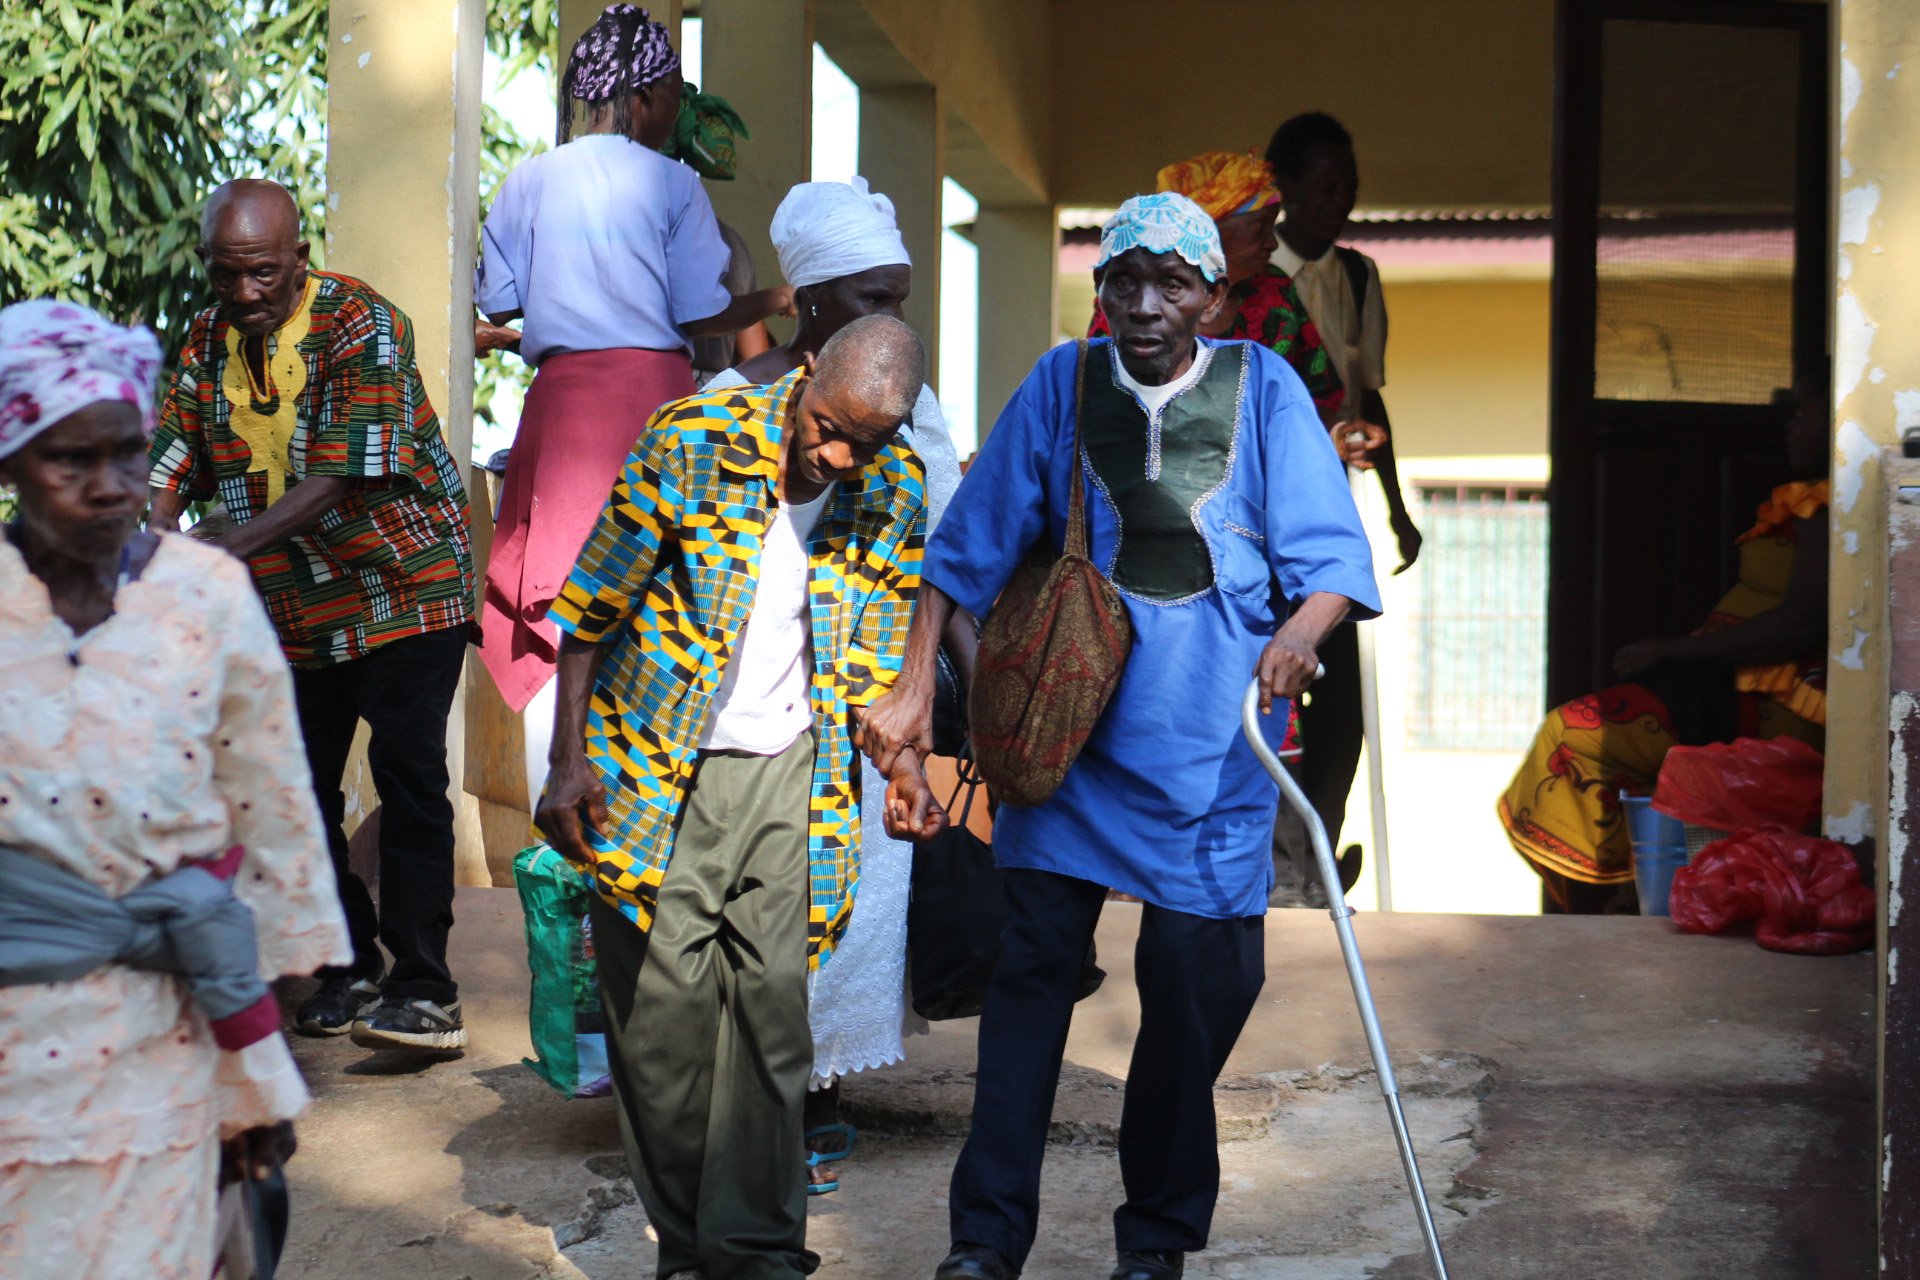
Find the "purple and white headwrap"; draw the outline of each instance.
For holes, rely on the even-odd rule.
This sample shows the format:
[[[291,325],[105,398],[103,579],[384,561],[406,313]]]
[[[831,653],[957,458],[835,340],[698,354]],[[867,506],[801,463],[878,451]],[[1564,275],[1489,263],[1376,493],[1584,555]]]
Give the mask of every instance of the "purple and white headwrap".
[[[154,333],[142,326],[120,327],[81,304],[39,298],[0,309],[0,460],[16,452],[36,436],[74,412],[100,401],[126,401],[140,410],[144,428],[150,437],[155,427],[154,385],[163,354]]]
[[[630,92],[664,79],[680,67],[680,58],[673,48],[665,25],[652,21],[648,11],[623,2],[607,6],[600,19],[575,43],[570,60],[571,97],[590,102],[606,101],[622,90]],[[627,42],[623,27],[635,25],[630,50],[622,48]]]

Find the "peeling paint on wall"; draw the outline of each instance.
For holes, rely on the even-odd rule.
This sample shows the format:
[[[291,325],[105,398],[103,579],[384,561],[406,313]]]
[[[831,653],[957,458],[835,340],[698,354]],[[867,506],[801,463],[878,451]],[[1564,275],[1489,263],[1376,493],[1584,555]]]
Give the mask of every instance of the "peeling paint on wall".
[[[1877,460],[1878,447],[1857,421],[1850,419],[1841,424],[1836,438],[1834,484],[1834,504],[1842,512],[1853,512],[1865,483],[1865,468],[1869,462]]]
[[[1842,542],[1845,553],[1850,556],[1857,555],[1859,548],[1859,535],[1857,531],[1849,530],[1843,534]]]
[[[1877,331],[1853,293],[1844,291],[1836,300],[1835,309],[1836,350],[1835,355],[1836,392],[1842,400],[1857,390],[1868,364],[1871,350]],[[1845,263],[1850,260],[1843,254],[1840,262]]]
[[[357,66],[362,69],[368,66],[373,56],[371,50],[361,54],[357,61]]]
[[[1828,838],[1845,843],[1857,843],[1868,839],[1872,833],[1872,813],[1870,807],[1864,803],[1856,802],[1845,815],[1829,814],[1825,820],[1825,831]]]
[[[1869,633],[1855,626],[1852,641],[1848,648],[1834,655],[1834,660],[1837,664],[1850,670],[1860,671],[1865,669],[1864,650]]]
[[[1840,199],[1838,235],[1840,244],[1862,244],[1866,242],[1873,214],[1880,202],[1880,189],[1878,184],[1870,182],[1843,192]]]

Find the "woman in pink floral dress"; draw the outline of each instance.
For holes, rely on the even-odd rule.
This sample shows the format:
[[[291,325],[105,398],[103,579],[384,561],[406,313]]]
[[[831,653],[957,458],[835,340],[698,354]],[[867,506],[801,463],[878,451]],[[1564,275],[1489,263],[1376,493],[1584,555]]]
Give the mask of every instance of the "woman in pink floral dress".
[[[61,869],[116,899],[195,860],[242,848],[232,893],[252,910],[262,976],[298,973],[350,959],[279,646],[241,563],[187,538],[141,533],[158,345],[149,332],[123,329],[74,304],[35,301],[0,309],[0,483],[14,491],[18,518],[0,529],[0,845]],[[110,964],[71,981],[0,986],[0,1274],[15,1280],[94,1277],[205,1280],[214,1272],[216,1179],[223,1138],[267,1161],[291,1149],[290,1122],[308,1095],[281,1035],[258,1025],[243,1048],[224,1050],[180,977]]]

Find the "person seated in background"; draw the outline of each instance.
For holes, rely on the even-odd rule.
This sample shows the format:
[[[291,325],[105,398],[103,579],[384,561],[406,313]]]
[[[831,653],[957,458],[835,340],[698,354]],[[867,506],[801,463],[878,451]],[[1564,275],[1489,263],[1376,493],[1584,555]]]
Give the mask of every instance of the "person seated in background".
[[[1278,244],[1275,222],[1282,200],[1266,163],[1249,155],[1215,150],[1158,171],[1156,191],[1178,193],[1196,202],[1214,221],[1225,257],[1229,291],[1219,316],[1201,327],[1202,336],[1255,341],[1287,360],[1306,385],[1323,420],[1331,424],[1345,399],[1339,374],[1289,275],[1269,260]],[[1111,329],[1097,297],[1088,337],[1111,336]],[[1349,448],[1336,437],[1336,449]]]
[[[1829,437],[1824,384],[1777,394],[1793,406],[1786,433],[1787,459],[1797,480],[1777,487],[1759,509],[1755,525],[1738,539],[1739,577],[1698,629],[1688,635],[1630,643],[1615,655],[1615,670],[1626,682],[1566,703],[1548,714],[1515,777],[1498,802],[1499,816],[1517,852],[1541,875],[1548,911],[1585,914],[1633,912],[1633,859],[1619,791],[1651,788],[1671,747],[1787,735],[1824,747]]]

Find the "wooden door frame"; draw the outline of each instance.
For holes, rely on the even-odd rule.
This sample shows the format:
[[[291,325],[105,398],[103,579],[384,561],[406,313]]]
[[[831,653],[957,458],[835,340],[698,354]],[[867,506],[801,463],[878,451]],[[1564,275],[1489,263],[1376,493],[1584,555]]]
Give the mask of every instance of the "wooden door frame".
[[[1606,20],[1630,20],[1785,29],[1801,33],[1799,175],[1796,193],[1792,354],[1796,379],[1827,360],[1830,282],[1828,8],[1795,0],[1557,0],[1550,363],[1550,482],[1547,693],[1549,707],[1591,691],[1598,674],[1590,646],[1603,610],[1594,536],[1600,522],[1591,477],[1597,460],[1593,437],[1575,426],[1598,419],[1623,429],[1657,423],[1671,428],[1745,431],[1781,423],[1783,414],[1771,406],[1731,406],[1674,402],[1594,400],[1597,206],[1599,199],[1601,35]]]

